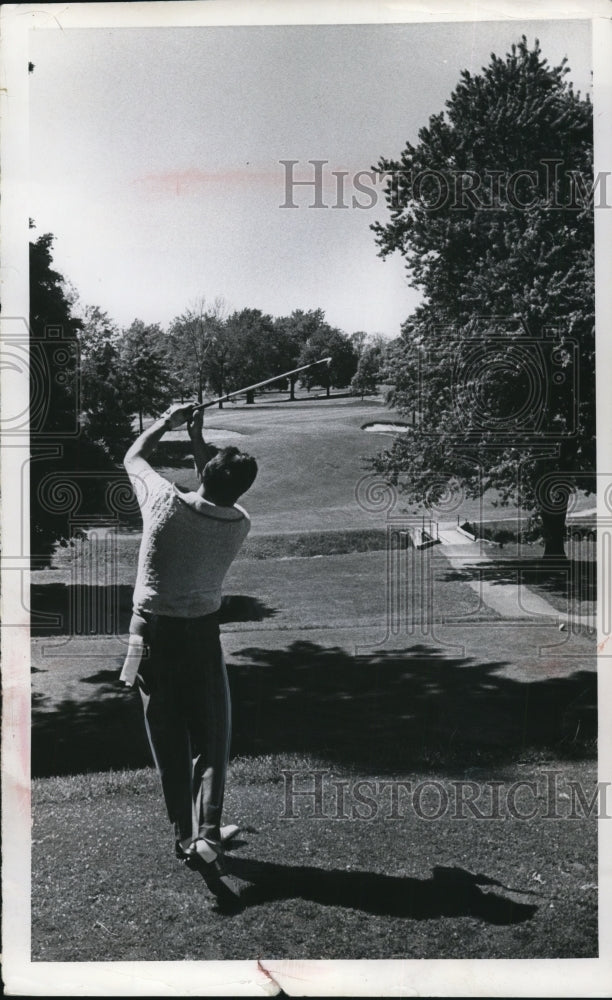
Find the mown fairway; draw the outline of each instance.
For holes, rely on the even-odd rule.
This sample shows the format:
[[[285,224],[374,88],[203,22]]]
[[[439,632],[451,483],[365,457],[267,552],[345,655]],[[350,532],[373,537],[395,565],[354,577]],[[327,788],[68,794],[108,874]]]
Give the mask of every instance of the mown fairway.
[[[253,518],[253,532],[269,533],[337,528],[352,528],[372,524],[372,516],[359,505],[355,496],[358,483],[368,472],[367,460],[392,440],[389,435],[365,433],[361,426],[389,414],[380,402],[359,401],[354,399],[275,402],[264,398],[252,406],[226,404],[223,410],[207,410],[205,429],[213,432],[212,439],[216,445],[234,444],[254,455],[258,462],[260,470],[257,480],[243,501]],[[195,479],[190,469],[178,471],[176,478],[181,484],[193,486]],[[186,434],[179,432],[174,437],[185,440]]]

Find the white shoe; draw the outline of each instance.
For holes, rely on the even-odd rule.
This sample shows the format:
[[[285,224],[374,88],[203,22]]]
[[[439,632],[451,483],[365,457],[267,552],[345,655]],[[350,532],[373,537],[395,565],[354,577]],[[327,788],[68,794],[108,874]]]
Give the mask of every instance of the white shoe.
[[[192,846],[189,853],[189,863],[200,871],[209,889],[221,904],[228,904],[235,905],[240,903],[240,890],[238,885],[228,873],[225,867],[222,851],[218,850],[215,846],[205,839],[197,839]]]
[[[235,824],[230,824],[220,828],[220,837],[219,841],[207,840],[206,842],[211,844],[220,850],[223,845],[234,838],[240,831],[240,827]],[[184,861],[193,856],[195,841],[183,841],[175,840],[175,853],[177,858]]]

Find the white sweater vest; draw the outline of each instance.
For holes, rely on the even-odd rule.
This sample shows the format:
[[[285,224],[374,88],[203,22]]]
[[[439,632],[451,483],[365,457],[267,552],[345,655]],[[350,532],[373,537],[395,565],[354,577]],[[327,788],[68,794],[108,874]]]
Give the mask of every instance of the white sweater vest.
[[[150,468],[150,471],[131,477],[142,512],[143,530],[133,602],[134,610],[175,617],[187,618],[203,616],[217,611],[221,604],[221,590],[224,577],[250,530],[250,519],[245,510],[238,505],[228,508],[215,505],[205,500],[196,493],[183,492]]]

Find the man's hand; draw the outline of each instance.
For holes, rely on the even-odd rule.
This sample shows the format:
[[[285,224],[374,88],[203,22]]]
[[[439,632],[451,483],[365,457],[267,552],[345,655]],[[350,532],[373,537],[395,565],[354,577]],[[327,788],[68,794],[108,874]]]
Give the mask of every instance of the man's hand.
[[[167,425],[168,429],[173,430],[177,429],[187,422],[191,421],[196,403],[189,403],[187,404],[175,404],[169,407],[162,416]]]
[[[194,410],[192,407],[192,411],[188,419],[188,432],[192,441],[196,440],[200,441],[203,436],[203,429],[204,413],[203,409]]]

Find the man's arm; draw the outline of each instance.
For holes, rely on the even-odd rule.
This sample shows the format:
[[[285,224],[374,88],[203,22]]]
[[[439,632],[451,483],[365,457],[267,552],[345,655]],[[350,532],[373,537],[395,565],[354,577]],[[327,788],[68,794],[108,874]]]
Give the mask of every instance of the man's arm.
[[[128,450],[124,458],[124,464],[128,472],[138,473],[150,467],[147,459],[153,452],[166,431],[176,429],[183,425],[191,416],[195,404],[173,405],[157,420],[138,437]]]
[[[197,474],[200,478],[206,463],[217,454],[218,450],[215,446],[206,444],[203,438],[203,410],[199,409],[194,412],[191,418],[188,422],[188,431],[192,442],[194,463]]]

